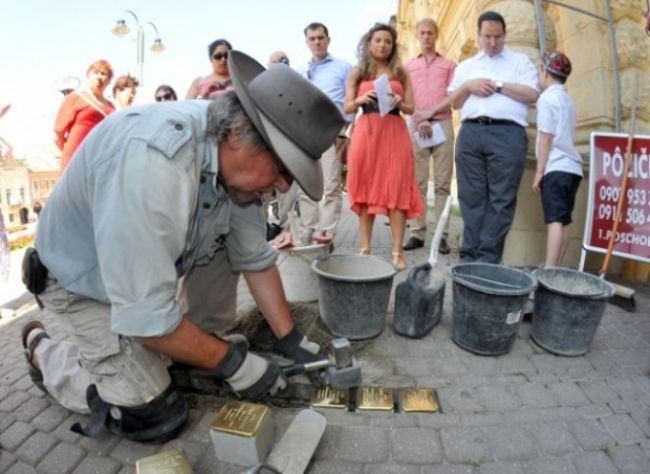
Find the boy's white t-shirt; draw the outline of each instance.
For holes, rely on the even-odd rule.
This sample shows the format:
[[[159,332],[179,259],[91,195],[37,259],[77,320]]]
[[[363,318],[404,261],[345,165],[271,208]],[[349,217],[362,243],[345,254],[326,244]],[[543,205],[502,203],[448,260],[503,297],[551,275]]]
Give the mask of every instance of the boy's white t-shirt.
[[[537,101],[537,123],[536,156],[539,156],[540,131],[554,136],[544,174],[554,171],[562,171],[583,176],[582,166],[583,162],[582,158],[574,146],[574,134],[576,126],[576,112],[574,103],[568,94],[564,86],[560,84],[553,84],[544,90]]]

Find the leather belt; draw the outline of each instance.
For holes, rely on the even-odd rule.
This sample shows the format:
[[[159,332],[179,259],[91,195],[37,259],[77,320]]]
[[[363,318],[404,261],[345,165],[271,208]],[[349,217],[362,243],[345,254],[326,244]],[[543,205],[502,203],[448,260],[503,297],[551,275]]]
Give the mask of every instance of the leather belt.
[[[375,113],[379,113],[379,108],[377,103],[370,103],[368,104],[362,104],[362,106],[361,106],[363,114]],[[399,116],[400,112],[397,108],[394,108],[389,111],[390,114],[397,115]]]
[[[464,119],[463,123],[467,122],[468,123],[475,123],[483,125],[511,125],[522,126],[515,121],[504,119],[496,119],[486,116],[480,116],[474,118]]]

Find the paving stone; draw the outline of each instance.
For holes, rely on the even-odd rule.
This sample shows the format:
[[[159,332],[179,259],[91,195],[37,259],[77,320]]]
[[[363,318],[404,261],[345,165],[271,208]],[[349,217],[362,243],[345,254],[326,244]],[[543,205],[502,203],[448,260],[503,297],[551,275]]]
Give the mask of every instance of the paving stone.
[[[627,400],[618,399],[620,400],[615,400],[608,403],[608,405],[612,411],[612,412],[617,413],[630,413],[638,408],[643,406],[643,404],[637,401]]]
[[[32,465],[36,465],[59,441],[53,436],[49,434],[40,432],[36,432],[29,437],[16,451],[16,453],[20,459]]]
[[[497,460],[502,461],[513,461],[529,459],[539,455],[538,451],[532,436],[528,431],[522,428],[514,426],[495,426],[486,431],[486,435],[492,452]]]
[[[513,411],[517,409],[521,403],[514,388],[508,385],[489,385],[479,387],[477,391],[481,404],[489,411],[497,411],[501,412],[506,411]]]
[[[364,474],[419,474],[421,467],[418,465],[397,465],[374,464],[370,465],[365,465],[364,470]]]
[[[61,442],[43,458],[41,462],[37,465],[38,471],[45,473],[60,474],[72,472],[86,454],[81,448],[65,442]]]
[[[533,364],[529,361],[527,357],[514,355],[512,353],[506,358],[500,359],[497,368],[500,373],[508,375],[520,375],[525,377],[537,374],[537,371]]]
[[[387,461],[390,453],[389,438],[389,433],[387,429],[377,427],[370,430],[364,427],[348,427],[334,426],[327,429],[314,456],[316,460],[331,459],[364,463],[375,463]]]
[[[73,472],[73,474],[113,474],[117,473],[121,466],[121,464],[115,460],[107,457],[89,456],[85,458]]]
[[[459,425],[466,426],[489,426],[504,425],[507,419],[508,415],[507,413],[497,412],[499,413],[472,414],[469,416],[462,417]]]
[[[650,405],[645,407],[639,407],[631,411],[630,415],[635,422],[644,432],[646,436],[650,437]]]
[[[648,395],[647,388],[643,382],[641,382],[634,378],[618,378],[607,381],[612,389],[619,394],[619,396],[625,400],[634,400],[645,399]]]
[[[14,464],[18,460],[15,454],[0,447],[0,472],[6,472],[10,466]]]
[[[591,451],[575,455],[572,459],[578,473],[579,474],[619,474],[618,470],[610,458],[603,451]]]
[[[0,433],[1,433],[14,423],[16,420],[14,416],[10,414],[6,414],[4,412],[0,418]]]
[[[0,378],[0,383],[10,386],[14,384],[14,383],[22,378],[25,374],[25,368],[20,367],[20,368],[16,367],[3,374]]]
[[[83,427],[87,422],[89,417],[67,411],[68,417],[62,422],[59,425],[52,433],[62,441],[72,444],[76,444],[82,436],[82,435],[72,431],[71,428],[75,423],[80,423]]]
[[[28,424],[20,421],[16,421],[0,434],[0,446],[9,451],[14,451],[19,446],[34,432],[34,428]]]
[[[497,374],[497,361],[493,358],[476,356],[472,354],[468,354],[467,357],[459,359],[466,369],[467,375],[487,376]]]
[[[12,393],[12,391],[9,386],[8,386],[1,384],[0,385],[0,401],[4,400],[8,395]]]
[[[638,443],[644,440],[645,436],[629,415],[625,414],[618,414],[604,417],[601,421],[605,427],[618,443],[622,445],[630,445]]]
[[[47,408],[38,414],[39,415],[31,420],[31,424],[40,431],[50,432],[61,426],[62,422],[72,413],[58,404],[51,404]]]
[[[209,446],[205,444],[178,439],[174,439],[164,444],[158,451],[162,452],[180,448],[184,451],[191,465],[195,465],[201,460],[206,451],[214,453],[214,449],[211,442]],[[276,441],[282,433],[276,433]]]
[[[545,408],[557,406],[557,399],[543,384],[537,383],[526,383],[517,387],[519,398],[523,407],[540,408]]]
[[[108,456],[113,450],[119,442],[121,438],[108,432],[104,432],[94,438],[86,436],[81,436],[76,444],[78,446],[83,449],[86,453],[91,454],[96,457],[104,456]]]
[[[6,474],[38,474],[35,468],[29,465],[22,462],[17,463],[12,465],[6,472]]]
[[[437,429],[445,427],[459,426],[461,417],[457,414],[437,413],[433,414],[417,413],[413,413],[417,420],[417,426],[425,428],[437,428]]]
[[[338,461],[312,461],[308,470],[309,474],[364,474],[364,464]]]
[[[115,459],[123,463],[130,464],[135,464],[136,460],[155,454],[158,450],[157,445],[139,443],[125,439],[121,439],[111,453],[110,456]]]
[[[606,380],[594,380],[590,381],[579,382],[579,385],[585,395],[594,403],[600,404],[601,403],[608,403],[614,401],[620,400],[620,398],[616,392],[607,384]]]
[[[378,413],[377,416],[372,416],[368,417],[369,425],[371,427],[376,427],[409,428],[418,426],[418,419],[416,413]],[[427,414],[431,417],[438,416],[438,414]]]
[[[582,418],[591,419],[596,419],[605,417],[612,414],[612,410],[608,405],[604,404],[590,404],[588,405],[580,407],[576,409]]]
[[[650,473],[650,460],[644,451],[637,445],[633,445],[631,446],[619,446],[612,448],[610,456],[612,460],[622,474],[645,474]]]
[[[553,384],[548,387],[551,392],[556,396],[560,406],[576,407],[589,404],[589,401],[576,383],[570,382],[561,382],[563,383]]]
[[[452,463],[481,463],[493,460],[490,451],[487,437],[481,429],[472,427],[462,428],[455,428],[443,428],[440,434],[445,458]]]
[[[594,450],[599,449],[605,446],[615,446],[615,441],[599,420],[577,420],[569,423],[569,428],[572,433],[580,444],[585,450]]]
[[[478,469],[479,474],[525,474],[521,462],[494,462],[492,463],[481,464]]]
[[[421,470],[421,474],[474,474],[478,471],[475,470],[482,464],[480,463],[475,463],[471,462],[466,464],[440,464],[428,466],[422,466]]]
[[[438,463],[442,462],[442,452],[438,433],[434,430],[418,428],[402,428],[391,430],[390,435],[391,451],[392,459],[399,464],[405,463],[410,464],[423,464]]]
[[[14,391],[1,402],[0,403],[0,411],[9,413],[13,413],[17,408],[30,398],[30,397],[26,392],[22,391]]]
[[[40,398],[31,398],[31,397],[17,408],[13,413],[16,418],[21,421],[29,422],[46,409],[50,404],[50,402],[44,399]]]
[[[211,443],[210,430],[215,417],[217,413],[211,412],[207,412],[201,417],[195,425],[186,430],[182,437],[186,437],[189,440],[204,443]]]
[[[481,403],[475,390],[468,388],[451,387],[438,390],[439,400],[444,411],[448,413],[452,412],[467,413],[478,413],[485,412],[485,408]]]
[[[571,407],[556,407],[554,408],[528,409],[509,414],[508,419],[511,424],[528,424],[536,422],[545,422],[562,421],[579,419],[580,417],[576,409]]]
[[[569,460],[560,458],[545,458],[544,457],[535,459],[524,461],[525,473],[528,474],[576,474],[576,470]]]
[[[578,451],[578,445],[564,422],[553,422],[551,423],[545,423],[528,426],[528,428],[537,441],[537,445],[539,450],[542,455],[553,456],[560,456]]]

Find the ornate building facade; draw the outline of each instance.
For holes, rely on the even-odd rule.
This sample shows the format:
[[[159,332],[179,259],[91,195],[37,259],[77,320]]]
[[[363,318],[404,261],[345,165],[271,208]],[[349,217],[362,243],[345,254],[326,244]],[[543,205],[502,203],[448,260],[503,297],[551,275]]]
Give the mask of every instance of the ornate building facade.
[[[646,7],[646,0],[567,0],[555,2],[540,1],[547,49],[557,49],[566,53],[573,62],[573,72],[567,83],[568,92],[576,102],[578,113],[576,144],[585,161],[585,179],[588,175],[589,139],[591,132],[630,132],[631,112],[636,101],[636,134],[650,134],[650,39],[646,35],[641,13]],[[400,0],[396,19],[403,59],[417,56],[418,46],[415,36],[415,25],[420,18],[432,17],[440,27],[437,49],[442,55],[459,62],[478,52],[477,33],[477,18],[483,11],[493,10],[503,14],[507,25],[506,44],[514,50],[527,54],[535,64],[539,64],[540,40],[535,2],[531,0],[474,0],[462,1],[434,0]],[[531,107],[529,115],[529,149],[525,173],[519,190],[516,217],[506,243],[503,262],[510,265],[538,265],[544,258],[546,233],[539,196],[532,193],[531,188],[535,170],[535,108]],[[581,185],[574,213],[566,265],[577,267],[580,255],[587,203],[586,178]],[[618,261],[615,268],[632,277],[647,280],[650,266]],[[591,255],[587,266],[597,266],[603,257]],[[617,69],[613,68],[612,43],[616,46]],[[611,41],[608,17],[611,21],[615,42]],[[585,12],[573,10],[565,5],[577,7]],[[617,95],[617,81],[620,85]]]

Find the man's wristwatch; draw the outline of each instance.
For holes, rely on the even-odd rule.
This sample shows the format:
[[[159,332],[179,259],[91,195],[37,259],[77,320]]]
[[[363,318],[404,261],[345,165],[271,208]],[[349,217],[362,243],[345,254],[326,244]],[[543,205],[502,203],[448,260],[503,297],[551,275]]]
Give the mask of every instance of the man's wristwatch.
[[[496,86],[496,91],[497,93],[501,93],[504,85],[505,84],[501,81],[497,81],[495,82]]]

